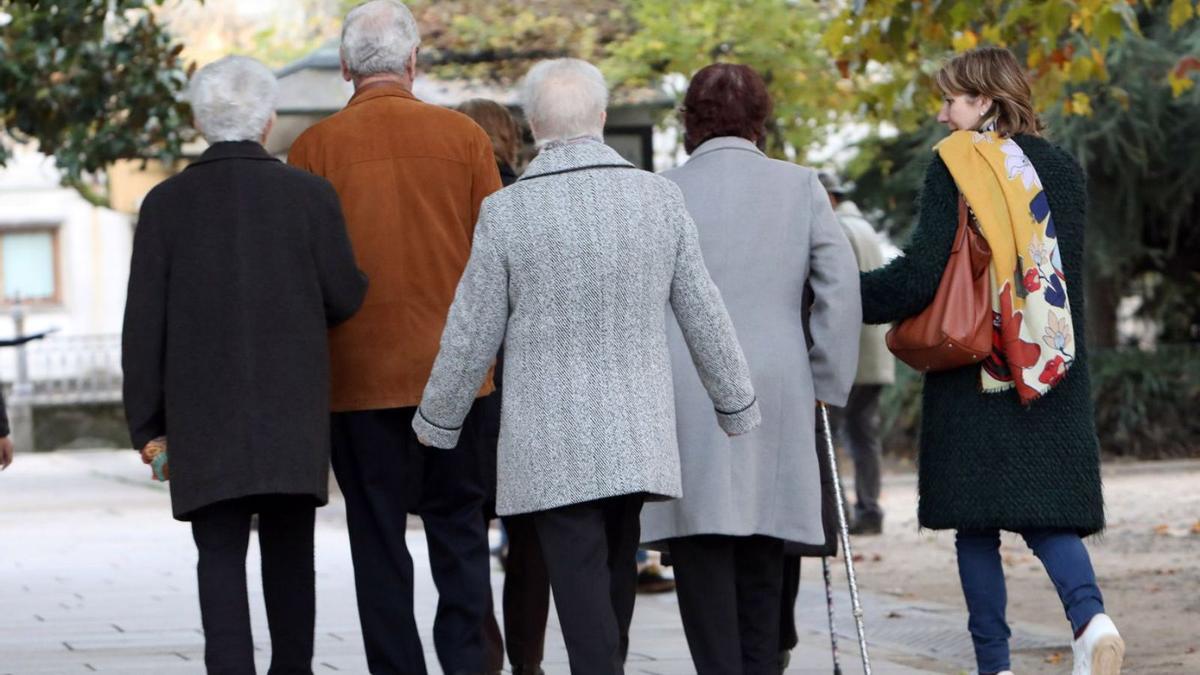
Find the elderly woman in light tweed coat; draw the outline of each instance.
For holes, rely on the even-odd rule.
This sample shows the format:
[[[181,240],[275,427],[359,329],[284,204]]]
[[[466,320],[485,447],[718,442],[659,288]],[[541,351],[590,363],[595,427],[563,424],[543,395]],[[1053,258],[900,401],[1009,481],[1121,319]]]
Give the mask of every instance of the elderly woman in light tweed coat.
[[[634,601],[640,511],[644,500],[678,498],[681,491],[671,367],[665,325],[667,305],[674,313],[715,410],[703,423],[733,436],[754,429],[761,420],[747,365],[725,308],[704,265],[695,228],[678,188],[670,181],[635,168],[601,141],[608,95],[603,78],[595,67],[571,58],[540,63],[528,73],[523,89],[524,109],[541,150],[520,181],[484,200],[472,252],[449,316],[438,357],[413,425],[423,443],[452,449],[475,393],[502,342],[505,350],[504,397],[499,449],[497,510],[500,515],[530,514],[541,541],[573,673],[621,673]]]

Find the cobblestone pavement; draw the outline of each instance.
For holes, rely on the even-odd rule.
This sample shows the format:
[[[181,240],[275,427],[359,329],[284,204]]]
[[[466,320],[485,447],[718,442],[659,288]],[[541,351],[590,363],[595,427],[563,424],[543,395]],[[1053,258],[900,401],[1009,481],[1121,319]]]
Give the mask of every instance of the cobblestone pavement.
[[[166,489],[147,480],[147,472],[133,452],[75,452],[24,454],[0,478],[0,675],[103,672],[129,674],[202,673],[203,642],[195,585],[195,552],[188,527],[171,519]],[[964,618],[947,608],[868,594],[865,601],[870,626],[877,626],[872,656],[875,673],[960,672],[963,668]],[[318,601],[315,672],[366,673],[357,619],[343,505],[336,500],[318,513],[316,537]],[[638,597],[627,672],[671,674],[692,672],[673,594]],[[788,673],[829,673],[831,669],[819,564],[806,561],[804,588],[797,609],[802,638]],[[425,541],[418,527],[408,535],[417,571],[417,613],[431,673],[439,672],[432,650],[431,629],[436,596],[429,573]],[[252,545],[248,569],[260,671],[265,673],[269,652],[256,545]],[[843,672],[860,672],[846,594],[838,591]],[[552,615],[548,638],[546,671],[551,675],[567,674],[565,654],[556,620]],[[497,593],[503,576],[497,569],[493,577]],[[1027,640],[1044,639],[1026,631]]]

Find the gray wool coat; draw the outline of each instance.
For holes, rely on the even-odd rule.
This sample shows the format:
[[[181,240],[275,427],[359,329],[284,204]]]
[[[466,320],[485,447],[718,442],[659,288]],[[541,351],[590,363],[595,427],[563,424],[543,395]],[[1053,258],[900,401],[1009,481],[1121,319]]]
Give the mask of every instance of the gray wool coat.
[[[746,362],[727,312],[702,260],[696,229],[677,186],[662,177],[636,169],[596,138],[548,144],[528,167],[521,181],[485,199],[476,229],[471,256],[451,308],[438,356],[412,426],[425,444],[453,448],[465,416],[502,341],[504,346],[503,397],[497,473],[497,513],[507,515],[539,511],[619,495],[645,493],[650,499],[679,497],[681,491],[671,364],[666,335],[666,308],[672,309],[710,401],[707,417],[694,421],[717,434],[746,432],[759,425],[760,415]]]
[[[711,274],[723,296],[748,359],[764,419],[763,428],[745,437],[730,438],[704,423],[703,388],[689,365],[688,351],[677,325],[670,325],[669,336],[676,395],[676,418],[682,465],[683,499],[668,503],[646,505],[642,517],[642,537],[645,543],[694,534],[766,535],[807,544],[823,544],[820,483],[815,440],[815,399],[844,406],[855,377],[861,316],[858,269],[851,247],[813,170],[766,157],[748,140],[727,137],[709,140],[694,151],[687,164],[663,174],[680,187],[699,231],[700,245]],[[809,308],[808,336],[802,314]],[[811,288],[811,306],[806,299],[806,287]]]

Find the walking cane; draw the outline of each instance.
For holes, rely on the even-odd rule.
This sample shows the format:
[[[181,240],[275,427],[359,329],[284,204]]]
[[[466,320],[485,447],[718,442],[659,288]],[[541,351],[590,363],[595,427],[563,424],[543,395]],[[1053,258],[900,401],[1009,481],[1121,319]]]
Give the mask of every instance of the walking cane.
[[[852,605],[852,610],[855,620],[860,649],[865,675],[870,675],[871,671],[865,634],[864,615],[859,596],[849,535],[849,529],[837,465],[836,451],[834,447],[828,409],[824,403],[819,403],[821,419],[826,441],[826,448],[832,474],[839,526],[839,532],[846,568]],[[835,668],[839,667],[836,661],[836,641],[835,644]]]
[[[834,606],[830,565],[828,556],[822,556],[821,561],[825,587],[825,592],[830,633],[833,667],[833,675],[841,675],[840,659],[837,636],[834,618]]]

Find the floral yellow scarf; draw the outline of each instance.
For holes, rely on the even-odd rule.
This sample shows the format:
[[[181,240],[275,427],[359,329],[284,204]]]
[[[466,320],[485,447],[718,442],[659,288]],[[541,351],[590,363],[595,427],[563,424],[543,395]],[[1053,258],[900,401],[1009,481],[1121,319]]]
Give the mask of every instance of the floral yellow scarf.
[[[1028,405],[1052,389],[1064,377],[1074,360],[1073,327],[1056,233],[1047,198],[1036,170],[1017,143],[994,132],[957,131],[934,147],[948,168],[973,213],[992,252],[991,270],[994,322],[993,354],[981,368],[981,386],[985,393],[1015,389],[1022,403]]]

